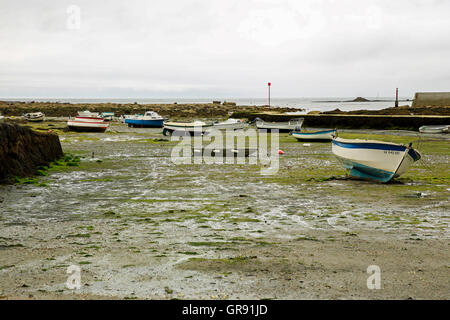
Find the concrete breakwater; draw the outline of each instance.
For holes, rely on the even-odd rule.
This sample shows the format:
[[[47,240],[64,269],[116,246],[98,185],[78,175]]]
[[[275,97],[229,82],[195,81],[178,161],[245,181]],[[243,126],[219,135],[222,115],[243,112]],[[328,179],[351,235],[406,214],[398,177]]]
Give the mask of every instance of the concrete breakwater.
[[[39,166],[46,166],[51,162],[63,156],[63,152],[58,135],[53,133],[42,133],[34,131],[29,128],[14,124],[0,123],[0,183],[9,183],[13,181],[14,177],[21,177],[30,176],[36,173]]]
[[[412,105],[413,107],[434,106],[450,106],[450,92],[417,92],[415,95],[414,100]]]
[[[386,130],[391,129],[412,130],[417,131],[420,126],[427,125],[440,125],[450,123],[450,116],[409,115],[368,115],[318,114],[296,115],[268,113],[259,113],[237,112],[231,115],[235,118],[246,118],[250,121],[259,118],[265,121],[276,122],[288,121],[294,118],[304,118],[304,127],[325,128],[360,129],[375,129]]]

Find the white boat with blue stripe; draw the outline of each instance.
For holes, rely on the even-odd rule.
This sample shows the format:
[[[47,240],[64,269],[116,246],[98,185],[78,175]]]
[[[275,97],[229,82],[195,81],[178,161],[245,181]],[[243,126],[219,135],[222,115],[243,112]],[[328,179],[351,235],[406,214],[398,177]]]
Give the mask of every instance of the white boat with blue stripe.
[[[336,134],[336,130],[334,129],[327,129],[329,130],[325,130],[310,132],[292,131],[290,134],[294,137],[299,141],[330,141],[335,134]]]
[[[406,172],[410,165],[421,158],[420,154],[417,150],[413,149],[411,143],[407,146],[398,144],[374,140],[346,139],[336,137],[332,137],[332,151],[343,164],[345,168],[350,170],[350,176],[357,178],[377,181],[382,182],[387,182],[394,178],[399,176]]]

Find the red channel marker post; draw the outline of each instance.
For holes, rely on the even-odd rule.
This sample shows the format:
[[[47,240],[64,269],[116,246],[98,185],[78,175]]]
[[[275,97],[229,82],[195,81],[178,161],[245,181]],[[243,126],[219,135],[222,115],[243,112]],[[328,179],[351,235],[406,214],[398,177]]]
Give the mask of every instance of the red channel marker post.
[[[398,88],[396,88],[396,94],[395,107],[398,107]]]
[[[270,90],[271,84],[269,81],[268,86],[268,91],[269,97],[268,95],[269,108],[268,108],[270,112]]]

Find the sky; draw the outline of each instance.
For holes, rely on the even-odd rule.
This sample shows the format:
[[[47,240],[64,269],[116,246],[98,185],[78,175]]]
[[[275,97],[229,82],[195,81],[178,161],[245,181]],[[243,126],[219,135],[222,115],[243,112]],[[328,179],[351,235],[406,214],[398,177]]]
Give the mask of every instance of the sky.
[[[412,97],[416,91],[450,91],[450,0],[198,0],[98,0],[94,1],[70,0],[0,0],[0,98],[153,98],[266,97],[267,83],[272,82],[271,93],[273,97],[393,97],[397,86],[401,96]]]

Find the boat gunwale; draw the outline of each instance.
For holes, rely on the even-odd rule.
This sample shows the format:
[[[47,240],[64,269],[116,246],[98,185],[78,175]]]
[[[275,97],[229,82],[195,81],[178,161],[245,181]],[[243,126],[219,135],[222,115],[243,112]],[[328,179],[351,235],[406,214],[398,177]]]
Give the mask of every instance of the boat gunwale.
[[[336,132],[336,129],[331,129],[333,130],[328,130],[312,132],[297,132],[293,131],[292,134],[293,135],[311,135],[322,134]]]

